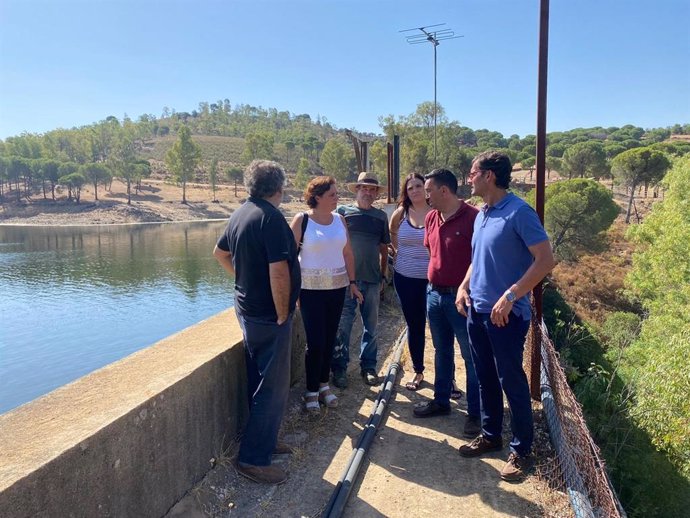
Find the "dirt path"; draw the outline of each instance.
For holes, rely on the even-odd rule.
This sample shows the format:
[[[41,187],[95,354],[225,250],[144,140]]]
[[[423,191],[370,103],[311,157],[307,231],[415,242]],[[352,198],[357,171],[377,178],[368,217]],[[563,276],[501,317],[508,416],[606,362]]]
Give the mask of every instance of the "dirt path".
[[[449,416],[418,420],[412,416],[412,405],[433,396],[433,348],[427,335],[425,382],[419,392],[413,394],[400,386],[396,388],[385,420],[366,457],[344,513],[346,517],[408,517],[412,516],[523,517],[554,516],[543,508],[545,485],[533,475],[521,484],[510,484],[500,480],[498,473],[508,455],[507,449],[480,459],[463,459],[456,451],[466,441],[461,434],[465,413],[465,402],[462,398]],[[275,456],[273,460],[289,470],[289,479],[284,485],[276,487],[261,486],[238,476],[230,462],[236,451],[225,452],[219,464],[168,514],[168,518],[187,517],[319,517],[349,459],[352,449],[373,407],[378,388],[368,387],[359,378],[356,357],[358,346],[353,346],[355,361],[350,364],[348,389],[338,392],[341,406],[334,410],[323,409],[319,417],[311,418],[303,413],[300,397],[304,389],[301,383],[291,389],[289,412],[285,420],[283,437],[299,447],[293,456]],[[379,373],[385,374],[393,353],[391,349],[403,326],[394,292],[390,289],[386,295],[389,302],[381,308],[381,318],[386,324],[381,337]],[[464,371],[458,350],[456,360],[458,384],[464,387]]]

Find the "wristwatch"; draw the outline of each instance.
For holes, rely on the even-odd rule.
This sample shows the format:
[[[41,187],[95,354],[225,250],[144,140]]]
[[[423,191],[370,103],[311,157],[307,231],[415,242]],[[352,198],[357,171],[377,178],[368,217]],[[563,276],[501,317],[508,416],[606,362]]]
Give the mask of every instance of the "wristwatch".
[[[514,303],[517,299],[516,295],[509,289],[504,293],[507,301],[511,303]]]

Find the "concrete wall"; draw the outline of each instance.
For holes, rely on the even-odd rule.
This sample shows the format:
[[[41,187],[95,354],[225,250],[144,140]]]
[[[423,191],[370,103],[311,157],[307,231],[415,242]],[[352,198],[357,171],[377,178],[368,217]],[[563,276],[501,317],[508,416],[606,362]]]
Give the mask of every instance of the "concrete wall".
[[[210,459],[218,457],[236,436],[247,414],[244,360],[241,333],[233,311],[228,310],[12,411],[0,416],[0,515],[6,518],[30,517],[163,516],[211,467]],[[304,332],[297,314],[293,339],[292,383],[303,374]]]

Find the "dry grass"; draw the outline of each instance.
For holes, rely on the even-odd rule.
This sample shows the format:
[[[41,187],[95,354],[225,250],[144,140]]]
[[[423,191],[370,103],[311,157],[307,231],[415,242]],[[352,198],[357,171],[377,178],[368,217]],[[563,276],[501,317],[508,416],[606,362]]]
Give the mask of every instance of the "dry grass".
[[[611,311],[636,311],[640,310],[629,301],[624,292],[625,277],[632,265],[633,246],[625,237],[627,227],[620,216],[608,231],[606,238],[608,248],[601,253],[581,256],[577,262],[562,262],[557,265],[552,275],[553,281],[562,295],[579,317],[586,321],[601,323]]]

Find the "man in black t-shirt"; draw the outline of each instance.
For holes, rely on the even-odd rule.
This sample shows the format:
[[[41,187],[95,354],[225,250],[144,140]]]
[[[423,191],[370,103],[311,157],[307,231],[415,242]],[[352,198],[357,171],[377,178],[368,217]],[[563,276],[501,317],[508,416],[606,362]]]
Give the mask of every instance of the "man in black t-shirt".
[[[285,174],[281,166],[272,161],[254,160],[245,171],[244,182],[250,197],[232,216],[213,253],[221,265],[235,280],[235,308],[238,320],[243,332],[247,371],[250,414],[240,446],[237,467],[239,473],[257,482],[281,484],[288,476],[281,468],[271,465],[271,454],[287,450],[286,445],[279,445],[277,438],[289,391],[292,317],[301,286],[300,268],[294,238],[285,218],[277,208],[282,200]]]

